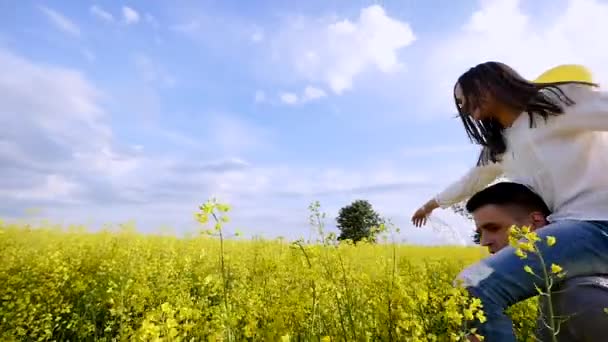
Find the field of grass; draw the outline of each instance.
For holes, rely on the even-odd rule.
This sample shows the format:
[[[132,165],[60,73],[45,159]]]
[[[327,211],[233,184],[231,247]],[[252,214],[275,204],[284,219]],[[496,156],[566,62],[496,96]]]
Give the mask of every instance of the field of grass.
[[[479,248],[403,246],[389,243],[369,244],[337,243],[330,235],[317,243],[307,242],[288,243],[281,240],[233,240],[221,235],[223,218],[207,207],[200,216],[201,221],[220,222],[211,233],[182,238],[157,235],[143,235],[128,227],[91,233],[79,228],[32,227],[22,224],[0,224],[0,340],[141,341],[443,341],[457,340],[468,330],[463,317],[479,317],[474,303],[451,284],[459,269],[485,255]],[[536,300],[530,300],[510,309],[520,341],[531,340],[536,318]]]

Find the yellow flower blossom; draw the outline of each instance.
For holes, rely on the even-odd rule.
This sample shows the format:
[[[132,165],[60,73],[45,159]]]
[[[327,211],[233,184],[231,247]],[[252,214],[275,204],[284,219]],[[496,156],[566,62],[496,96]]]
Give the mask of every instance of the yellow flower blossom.
[[[515,255],[523,259],[524,259],[528,256],[527,255],[521,248],[517,248],[515,251]]]
[[[237,232],[228,222],[229,207],[216,201],[209,201],[199,207],[195,216],[202,228],[191,234],[170,235],[147,228],[143,234],[136,229],[66,229],[46,223],[36,226],[4,222],[0,224],[0,248],[2,252],[0,307],[3,317],[1,340],[60,340],[68,336],[73,340],[114,339],[128,341],[292,341],[296,339],[330,341],[384,341],[389,340],[428,341],[466,341],[467,337],[478,332],[472,327],[487,320],[481,300],[470,296],[464,288],[455,285],[455,279],[464,266],[480,260],[483,256],[477,247],[423,247],[392,243],[390,226],[382,227],[382,233],[390,237],[385,243],[338,244],[335,236],[318,229],[317,237],[293,242],[282,239],[231,239]],[[534,301],[524,301],[508,309],[518,341],[523,341],[535,331],[532,318],[538,309]],[[528,253],[520,246],[515,253],[525,257]]]
[[[556,264],[552,264],[551,267],[551,272],[555,274],[562,272],[562,267]]]

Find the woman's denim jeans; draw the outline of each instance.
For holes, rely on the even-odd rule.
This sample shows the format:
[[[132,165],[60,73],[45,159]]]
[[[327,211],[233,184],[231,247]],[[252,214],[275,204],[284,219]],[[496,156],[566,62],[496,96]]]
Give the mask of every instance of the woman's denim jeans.
[[[524,271],[524,266],[529,265],[536,275],[542,275],[543,271],[538,257],[531,255],[524,259],[517,256],[513,247],[508,246],[497,253],[463,270],[458,277],[472,295],[481,299],[487,320],[482,325],[477,321],[471,323],[478,328],[478,333],[485,337],[486,342],[516,342],[511,320],[504,312],[509,306],[537,295],[536,285],[545,290],[544,281]],[[543,240],[536,243],[548,269],[553,264],[560,265],[566,273],[565,279],[578,276],[608,274],[608,221],[586,221],[565,220],[552,223],[536,231],[537,235]],[[550,247],[545,242],[547,236],[555,236],[556,244]]]

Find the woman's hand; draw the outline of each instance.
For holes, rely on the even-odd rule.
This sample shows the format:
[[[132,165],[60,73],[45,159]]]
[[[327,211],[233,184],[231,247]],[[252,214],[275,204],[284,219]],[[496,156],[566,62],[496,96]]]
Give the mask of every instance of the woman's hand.
[[[416,211],[412,217],[412,223],[417,227],[419,227],[426,224],[427,220],[428,217],[435,208],[439,207],[438,203],[433,199],[424,204],[424,205],[417,210]]]

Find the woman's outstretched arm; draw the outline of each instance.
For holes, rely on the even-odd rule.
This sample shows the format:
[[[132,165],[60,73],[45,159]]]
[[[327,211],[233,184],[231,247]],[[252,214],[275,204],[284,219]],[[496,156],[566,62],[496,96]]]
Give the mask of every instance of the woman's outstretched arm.
[[[504,172],[501,163],[488,163],[490,164],[475,167],[471,169],[463,176],[436,195],[416,211],[412,217],[413,224],[418,227],[426,223],[426,219],[431,212],[438,207],[445,208],[462,201],[468,198],[488,185]]]
[[[502,163],[492,163],[481,166],[477,166],[468,171],[466,174],[436,195],[433,199],[438,205],[438,207],[445,208],[465,200],[484,188],[501,175],[503,172]]]

